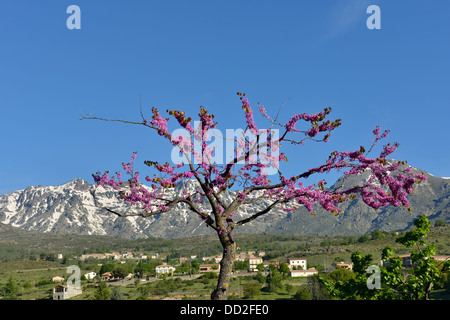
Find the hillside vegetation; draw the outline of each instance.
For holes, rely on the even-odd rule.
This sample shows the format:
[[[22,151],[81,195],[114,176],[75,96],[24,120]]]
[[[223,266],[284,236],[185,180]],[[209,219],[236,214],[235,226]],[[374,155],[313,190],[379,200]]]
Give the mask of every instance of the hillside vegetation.
[[[200,236],[178,239],[164,239],[154,238],[131,240],[102,236],[89,236],[66,234],[45,234],[26,231],[6,225],[0,224],[0,261],[39,260],[43,255],[48,256],[59,254],[72,257],[88,253],[99,253],[117,251],[133,251],[145,253],[164,253],[170,257],[175,258],[189,255],[208,256],[222,253],[220,245],[216,236]],[[394,242],[398,233],[389,233],[376,230],[369,235],[353,236],[305,236],[283,235],[255,235],[241,234],[235,235],[239,251],[265,251],[265,260],[284,260],[289,257],[307,256],[310,264],[330,265],[333,261],[339,261],[349,260],[351,252],[371,253],[376,258],[380,257],[380,250],[389,245],[401,255],[403,248]],[[439,255],[450,255],[450,226],[448,225],[432,228],[429,237],[429,241],[437,246]]]

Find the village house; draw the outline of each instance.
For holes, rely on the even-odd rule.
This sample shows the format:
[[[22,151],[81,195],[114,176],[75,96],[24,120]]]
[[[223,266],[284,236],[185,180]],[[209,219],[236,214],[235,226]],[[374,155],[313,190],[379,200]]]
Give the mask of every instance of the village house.
[[[80,260],[83,261],[87,259],[105,259],[108,257],[104,254],[94,253],[92,254],[85,254],[81,255]]]
[[[307,260],[303,258],[288,258],[287,261],[288,266],[290,270],[299,269],[307,270]]]
[[[432,256],[432,258],[436,261],[440,262],[444,262],[448,260],[450,260],[450,256]]]
[[[113,252],[111,253],[107,253],[105,254],[106,258],[112,259],[114,260],[118,260],[123,256],[118,252]]]
[[[63,285],[58,285],[53,288],[53,300],[63,300],[71,298],[78,295],[82,294],[82,290],[81,288]]]
[[[216,260],[215,259],[215,257],[213,256],[204,256],[206,257],[202,257],[202,261]]]
[[[220,263],[220,262],[222,259],[222,255],[214,255],[216,256],[211,256],[203,257],[202,260],[205,261],[214,261],[216,263]]]
[[[261,257],[250,256],[249,259],[249,269],[247,269],[251,272],[255,272],[259,270],[257,268],[258,264],[264,263]]]
[[[157,275],[168,274],[173,275],[174,271],[175,271],[175,267],[166,264],[162,264],[155,267],[155,272],[156,270]]]
[[[273,265],[277,268],[279,268],[280,263],[278,262],[273,262],[265,261],[267,262],[263,262],[263,264],[265,269],[270,268],[270,265]]]
[[[97,274],[94,272],[91,272],[87,273],[84,275],[85,279],[90,280],[94,278]]]
[[[334,261],[332,266],[336,268],[336,269],[340,268],[342,269],[353,270],[353,262],[349,262],[337,261],[335,263]]]
[[[133,278],[133,274],[131,273],[129,273],[125,278],[124,276],[124,280],[129,280]]]
[[[309,268],[311,269],[303,270],[290,270],[289,275],[291,277],[305,277],[312,276],[319,273],[318,272],[315,268]]]
[[[245,253],[238,253],[240,254],[236,254],[234,260],[237,261],[245,261],[247,258],[247,254]]]
[[[331,265],[337,269],[339,268],[344,269],[346,269],[352,271],[353,269],[353,263],[351,262],[335,262]]]
[[[132,259],[134,256],[132,252],[128,252],[123,254],[122,253],[122,258],[125,259]]]
[[[113,280],[115,279],[112,274],[111,272],[106,272],[102,274],[101,277],[102,281],[108,281]]]
[[[203,273],[208,272],[220,272],[220,264],[200,264],[199,267],[199,272]]]

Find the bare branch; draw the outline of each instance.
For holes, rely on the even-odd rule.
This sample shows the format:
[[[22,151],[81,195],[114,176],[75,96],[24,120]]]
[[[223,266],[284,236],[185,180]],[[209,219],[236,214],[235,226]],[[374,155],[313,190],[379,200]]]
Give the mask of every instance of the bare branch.
[[[270,205],[263,210],[245,219],[239,221],[234,225],[237,227],[247,223],[254,220],[260,216],[265,214],[269,212],[272,209],[279,204],[284,203],[289,201],[286,199],[278,199]]]

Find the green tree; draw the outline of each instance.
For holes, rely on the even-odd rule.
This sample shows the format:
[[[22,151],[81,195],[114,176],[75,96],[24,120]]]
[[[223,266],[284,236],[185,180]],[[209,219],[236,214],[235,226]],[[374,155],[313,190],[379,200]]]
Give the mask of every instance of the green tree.
[[[116,265],[114,269],[112,270],[112,274],[114,277],[122,279],[126,277],[130,272],[129,267],[125,265]]]
[[[182,263],[178,266],[176,268],[176,273],[180,273],[189,274],[190,270],[190,266],[188,262],[184,262]]]
[[[19,287],[16,281],[11,277],[10,276],[8,280],[5,284],[2,289],[2,294],[4,298],[2,299],[16,299],[16,296],[19,291]]]
[[[292,292],[294,288],[293,285],[292,285],[288,283],[287,282],[284,286],[287,293],[288,291],[288,293]]]
[[[268,288],[270,292],[276,292],[282,289],[282,276],[279,271],[275,269],[272,273],[272,274],[267,277],[266,281],[268,285]]]
[[[191,261],[191,270],[193,274],[194,272],[194,274],[199,272],[199,261],[195,259]]]
[[[337,269],[329,274],[329,278],[335,281],[336,282],[344,282],[344,283],[351,280],[355,278],[355,273],[347,269],[343,268],[337,268]]]
[[[25,289],[30,289],[34,286],[33,285],[30,281],[26,281],[23,285],[22,287]]]
[[[255,277],[254,276],[255,280],[256,280],[262,284],[264,284],[266,282],[266,278],[261,271],[258,271]]]
[[[110,300],[111,294],[110,290],[105,282],[100,282],[97,288],[94,293],[94,296],[95,300]]]
[[[368,235],[364,235],[360,237],[359,237],[357,241],[360,243],[362,243],[366,242],[370,240],[370,237]]]
[[[280,266],[280,272],[284,275],[282,276],[287,276],[290,270],[287,264],[285,263],[281,263]]]
[[[246,261],[236,261],[234,262],[234,266],[235,270],[247,270],[249,269],[249,265],[248,260],[244,260]]]
[[[374,240],[380,240],[384,238],[385,236],[383,232],[377,229],[377,230],[372,231],[371,235],[371,239]]]
[[[398,298],[420,300],[429,300],[431,291],[437,286],[442,287],[445,282],[445,277],[444,273],[450,269],[450,261],[440,264],[433,259],[437,249],[434,244],[427,246],[425,240],[430,230],[430,222],[427,216],[421,215],[418,219],[414,221],[414,229],[405,233],[405,235],[396,239],[396,242],[401,244],[409,248],[415,248],[411,253],[411,262],[413,266],[411,273],[404,277],[401,258],[394,256],[396,254],[391,247],[387,247],[383,250],[382,259],[388,261],[389,265],[382,269],[382,278],[390,290],[387,290],[390,295],[397,295]]]
[[[254,281],[250,281],[244,284],[243,289],[244,297],[248,298],[252,298],[255,296],[260,294],[261,292],[261,284],[259,281],[253,280]]]
[[[108,264],[103,264],[100,269],[99,274],[101,275],[105,273],[106,272],[112,272],[114,270],[115,266],[115,265],[111,263],[106,263]]]
[[[307,286],[302,285],[302,286],[299,287],[293,297],[294,300],[311,300],[311,295],[309,291]]]
[[[330,294],[327,288],[323,285],[321,283],[319,280],[319,275],[314,275],[307,278],[307,287],[310,294],[311,300],[327,300],[330,298]]]
[[[426,246],[425,238],[427,237],[430,229],[430,223],[426,215],[422,215],[414,221],[414,228],[396,239],[396,242],[401,244],[408,248],[415,248],[411,253],[411,258],[412,268],[406,271],[403,266],[403,259],[395,254],[392,248],[388,246],[383,249],[381,256],[382,260],[386,262],[386,266],[379,267],[380,284],[380,288],[369,288],[368,281],[372,274],[367,272],[369,266],[372,260],[372,255],[363,256],[356,252],[352,254],[353,270],[355,274],[354,278],[344,282],[328,278],[322,275],[319,276],[321,283],[325,285],[333,297],[344,299],[391,299],[414,300],[429,300],[431,291],[436,287],[441,287],[445,285],[445,274],[450,268],[450,261],[440,264],[434,261],[433,256],[436,252],[436,246],[433,244]]]
[[[111,300],[124,300],[124,296],[122,292],[120,291],[119,286],[114,286],[111,291],[110,301]]]
[[[445,226],[446,224],[446,222],[444,220],[440,219],[438,220],[436,220],[434,226],[436,227]]]

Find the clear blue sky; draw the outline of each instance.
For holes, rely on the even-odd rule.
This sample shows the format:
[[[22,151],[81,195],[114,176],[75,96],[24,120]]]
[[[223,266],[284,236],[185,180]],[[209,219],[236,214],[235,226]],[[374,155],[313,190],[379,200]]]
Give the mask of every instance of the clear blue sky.
[[[401,147],[391,156],[438,176],[449,177],[450,149],[448,139],[450,88],[450,1],[207,1],[62,1],[3,1],[0,10],[0,194],[34,185],[58,185],[75,178],[82,178],[92,183],[91,174],[99,171],[120,169],[122,161],[128,161],[133,151],[139,151],[137,161],[149,160],[170,161],[170,146],[153,132],[142,127],[79,119],[79,113],[92,113],[101,117],[140,120],[138,99],[141,95],[145,114],[150,118],[150,107],[181,109],[194,116],[202,104],[217,116],[221,128],[245,128],[240,102],[235,92],[245,92],[254,108],[259,101],[272,114],[283,102],[282,120],[297,112],[318,112],[329,105],[333,108],[332,119],[342,118],[342,126],[334,131],[329,144],[310,144],[288,153],[289,163],[283,167],[287,174],[299,172],[322,163],[333,150],[348,150],[370,145],[375,125],[391,130],[391,141],[398,141]],[[373,3],[381,8],[381,30],[368,30],[366,8]],[[81,10],[81,30],[69,30],[66,25],[68,5],[77,4]]]

